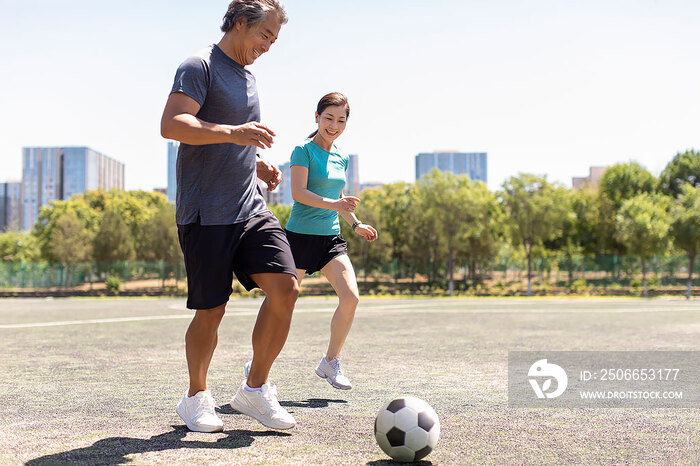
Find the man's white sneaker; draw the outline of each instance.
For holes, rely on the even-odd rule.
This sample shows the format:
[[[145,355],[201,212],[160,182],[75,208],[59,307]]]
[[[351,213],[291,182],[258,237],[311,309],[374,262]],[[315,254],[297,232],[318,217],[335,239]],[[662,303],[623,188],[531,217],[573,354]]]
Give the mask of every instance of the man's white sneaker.
[[[188,397],[186,393],[176,407],[176,411],[181,418],[190,430],[198,432],[218,432],[223,430],[223,421],[215,414],[215,403],[209,390],[204,391],[200,391],[191,397]]]
[[[247,391],[245,380],[241,385],[232,399],[230,404],[232,408],[241,413],[252,417],[268,428],[283,430],[293,428],[296,424],[294,417],[283,408],[279,403],[277,399],[277,392],[276,387],[268,384],[263,384],[261,390]]]
[[[252,359],[251,361],[247,361],[244,366],[244,376],[247,380],[248,375],[249,375],[252,363]]]
[[[338,389],[348,390],[352,388],[352,385],[350,381],[343,373],[339,357],[334,358],[330,361],[327,361],[325,355],[324,355],[315,370],[316,374],[320,377],[326,379],[331,386]]]

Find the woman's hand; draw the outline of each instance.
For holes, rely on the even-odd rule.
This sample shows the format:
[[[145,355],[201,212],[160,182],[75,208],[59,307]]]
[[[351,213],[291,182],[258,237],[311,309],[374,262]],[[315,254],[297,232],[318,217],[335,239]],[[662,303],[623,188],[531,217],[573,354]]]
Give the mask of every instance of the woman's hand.
[[[354,212],[358,203],[361,202],[359,198],[352,196],[348,196],[342,195],[339,199],[332,201],[332,210],[335,210],[339,212]]]
[[[371,242],[376,240],[378,236],[377,230],[370,225],[361,223],[354,230],[355,233],[366,238],[366,240]]]

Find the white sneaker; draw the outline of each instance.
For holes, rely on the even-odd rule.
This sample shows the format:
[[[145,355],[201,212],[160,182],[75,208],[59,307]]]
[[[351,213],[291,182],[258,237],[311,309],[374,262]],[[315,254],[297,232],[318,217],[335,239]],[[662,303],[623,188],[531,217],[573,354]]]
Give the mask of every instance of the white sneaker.
[[[251,361],[247,361],[244,366],[244,376],[247,380],[248,375],[249,375],[252,363],[252,359]]]
[[[283,408],[279,403],[277,399],[277,392],[276,387],[268,384],[263,384],[261,390],[257,390],[250,392],[245,390],[246,382],[244,381],[238,389],[231,401],[230,406],[237,411],[252,417],[257,420],[265,426],[270,428],[283,430],[293,428],[296,424],[294,417]]]
[[[324,355],[315,370],[316,374],[320,377],[326,379],[331,386],[338,389],[348,390],[352,388],[352,384],[349,380],[343,373],[339,357],[334,358],[330,361],[327,361],[325,355]]]
[[[204,391],[200,391],[190,398],[186,393],[176,407],[176,411],[181,418],[190,430],[198,432],[218,432],[223,430],[223,421],[215,414],[215,402],[209,390]]]

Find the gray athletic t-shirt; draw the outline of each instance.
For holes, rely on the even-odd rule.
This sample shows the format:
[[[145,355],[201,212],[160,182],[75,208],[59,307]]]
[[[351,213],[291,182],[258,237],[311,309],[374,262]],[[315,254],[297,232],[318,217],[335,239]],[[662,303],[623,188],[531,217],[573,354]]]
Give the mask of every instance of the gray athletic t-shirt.
[[[256,146],[240,146],[232,143],[199,145],[191,145],[180,143],[176,167],[177,192],[176,199],[176,222],[182,225],[196,222],[199,216],[202,225],[226,225],[245,221],[267,210],[266,204],[256,182]],[[178,68],[171,93],[182,92],[202,106],[196,116],[203,121],[220,124],[239,125],[252,121],[260,122],[260,111],[255,78],[249,71],[229,57],[217,45],[212,45],[184,61]]]

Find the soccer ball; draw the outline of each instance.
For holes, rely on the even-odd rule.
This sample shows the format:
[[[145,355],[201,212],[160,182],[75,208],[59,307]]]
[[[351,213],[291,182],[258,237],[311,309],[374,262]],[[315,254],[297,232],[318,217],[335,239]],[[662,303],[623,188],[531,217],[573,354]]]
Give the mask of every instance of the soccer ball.
[[[436,446],[440,432],[440,425],[438,417],[434,410],[423,400],[413,397],[405,397],[392,400],[379,411],[375,420],[374,430],[377,443],[384,452],[396,461],[417,461],[428,455]]]

